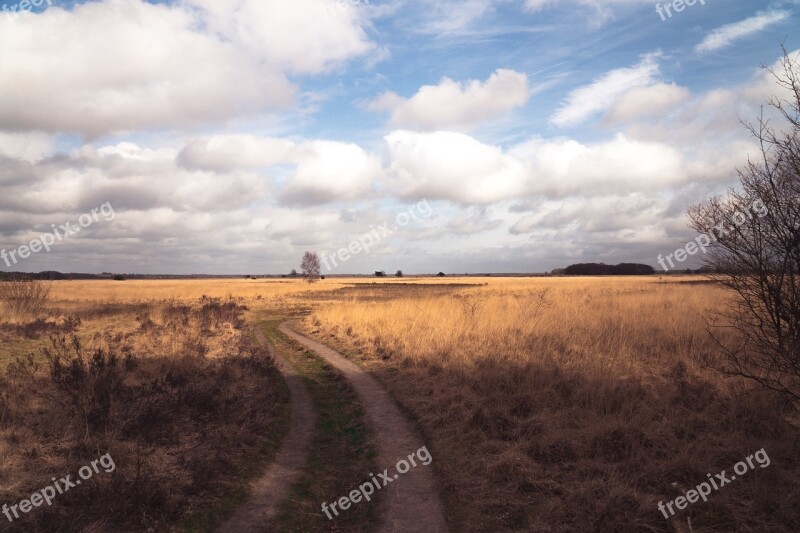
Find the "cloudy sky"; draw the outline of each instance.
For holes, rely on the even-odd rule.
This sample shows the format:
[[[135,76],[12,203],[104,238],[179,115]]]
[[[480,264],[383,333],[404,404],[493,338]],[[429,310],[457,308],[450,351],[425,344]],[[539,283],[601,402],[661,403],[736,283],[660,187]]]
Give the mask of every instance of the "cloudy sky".
[[[0,260],[0,270],[152,273],[279,274],[297,267],[305,249],[331,254],[360,241],[373,245],[331,265],[331,273],[387,272],[540,272],[578,262],[640,262],[650,264],[694,238],[685,217],[687,207],[737,182],[735,170],[756,149],[738,120],[752,119],[775,88],[759,67],[776,63],[782,41],[791,52],[800,48],[798,1],[706,0],[677,12],[651,0],[184,0],[173,1],[109,0],[85,2],[37,0],[40,6],[16,16],[0,12],[0,247],[11,251],[86,214],[82,230],[10,266]],[[115,216],[88,216],[110,202]],[[16,0],[1,0],[14,12]]]

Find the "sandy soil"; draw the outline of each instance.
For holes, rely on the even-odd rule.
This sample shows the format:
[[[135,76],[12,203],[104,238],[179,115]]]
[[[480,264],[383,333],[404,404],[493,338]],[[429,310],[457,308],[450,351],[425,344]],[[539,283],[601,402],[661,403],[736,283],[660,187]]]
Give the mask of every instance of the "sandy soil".
[[[291,365],[278,354],[274,353],[277,366],[287,383],[291,393],[292,408],[289,432],[281,446],[275,461],[252,487],[249,501],[237,509],[233,516],[224,523],[218,531],[224,533],[263,532],[270,531],[267,525],[274,516],[281,501],[286,497],[289,490],[302,473],[308,457],[309,447],[317,417],[311,397],[302,379],[294,370]],[[267,343],[262,331],[255,329],[259,342]]]
[[[290,328],[291,322],[286,322],[279,327],[282,332],[314,352],[343,373],[356,391],[375,433],[378,454],[377,461],[380,468],[388,468],[393,471],[398,460],[406,458],[425,444],[413,425],[403,414],[384,388],[364,370],[353,363],[337,352],[322,344],[297,333]],[[421,532],[431,533],[448,531],[433,469],[418,465],[381,490],[384,497],[384,508],[381,512],[382,522],[376,530],[384,532]],[[357,487],[342,487],[343,496]]]

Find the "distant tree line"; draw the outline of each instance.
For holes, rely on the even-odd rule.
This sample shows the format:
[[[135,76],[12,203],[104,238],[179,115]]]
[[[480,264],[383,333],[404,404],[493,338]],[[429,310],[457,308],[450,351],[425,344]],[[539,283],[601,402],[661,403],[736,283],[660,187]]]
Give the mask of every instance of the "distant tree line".
[[[654,268],[648,265],[632,263],[623,263],[616,265],[608,265],[601,263],[588,263],[584,264],[577,264],[571,265],[564,269],[564,274],[569,275],[576,275],[580,276],[595,275],[621,276],[630,275],[651,275],[655,274]]]
[[[105,279],[112,275],[104,276],[93,274],[88,274],[74,273],[66,274],[55,271],[44,271],[37,273],[5,272],[0,272],[0,281],[8,280],[21,277],[28,279],[39,280],[86,280]]]

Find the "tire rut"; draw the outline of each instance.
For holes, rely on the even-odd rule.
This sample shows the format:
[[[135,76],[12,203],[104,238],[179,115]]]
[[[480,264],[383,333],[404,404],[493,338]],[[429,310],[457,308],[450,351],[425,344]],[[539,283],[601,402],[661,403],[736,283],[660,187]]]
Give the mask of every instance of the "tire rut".
[[[263,532],[270,531],[268,525],[277,513],[278,506],[287,496],[292,486],[301,477],[308,458],[310,445],[318,417],[310,394],[301,377],[281,355],[276,352],[273,354],[278,369],[283,376],[290,390],[291,396],[291,414],[289,431],[282,444],[274,461],[265,472],[251,487],[248,501],[241,505],[227,521],[218,529],[219,533]],[[268,342],[260,328],[256,328],[256,335],[259,341],[264,344]]]
[[[391,467],[424,445],[421,437],[384,388],[367,372],[327,346],[295,332],[290,326],[291,322],[284,322],[278,327],[281,332],[314,352],[340,371],[354,388],[374,430],[378,451],[377,464],[386,467]],[[444,533],[448,531],[442,504],[432,469],[419,466],[411,469],[395,482],[382,489],[385,498],[382,513],[382,524],[377,530],[383,532],[409,532]],[[357,487],[344,487],[342,494]]]

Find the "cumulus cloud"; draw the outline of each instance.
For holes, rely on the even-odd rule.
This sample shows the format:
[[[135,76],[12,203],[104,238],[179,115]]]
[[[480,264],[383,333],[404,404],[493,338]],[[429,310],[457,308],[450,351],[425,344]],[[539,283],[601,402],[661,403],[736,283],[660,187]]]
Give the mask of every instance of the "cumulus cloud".
[[[589,84],[578,88],[570,92],[562,106],[551,116],[550,122],[558,127],[574,126],[583,122],[596,114],[609,108],[624,94],[634,88],[654,84],[659,74],[658,54],[646,54],[636,66],[616,69],[604,74]]]
[[[657,191],[695,179],[711,179],[695,175],[680,151],[666,144],[632,140],[621,134],[609,141],[587,144],[569,139],[544,140],[534,139],[505,149],[481,143],[468,135],[451,132],[419,133],[400,130],[386,136],[388,151],[390,184],[399,195],[406,198],[446,199],[463,204],[486,204],[529,196],[567,196],[604,192]]]
[[[752,147],[737,118],[754,116],[766,97],[782,92],[761,73],[748,86],[746,77],[702,92],[707,56],[688,69],[656,53],[618,64],[618,58],[638,45],[643,52],[673,42],[629,21],[607,32],[588,33],[579,41],[561,30],[579,15],[598,23],[635,9],[664,31],[650,0],[525,0],[529,14],[553,9],[535,25],[519,21],[519,3],[486,0],[374,2],[338,7],[338,0],[265,1],[261,0],[101,0],[56,4],[40,13],[23,15],[14,23],[0,16],[0,238],[4,246],[25,241],[108,201],[118,213],[112,224],[96,225],[50,255],[39,255],[23,266],[29,270],[260,273],[290,271],[304,250],[338,248],[399,212],[398,203],[428,199],[434,218],[389,238],[370,256],[350,262],[342,271],[402,270],[526,270],[565,265],[568,259],[653,261],[661,244],[683,237],[686,206],[728,186]],[[531,59],[519,50],[535,50],[543,41],[551,44],[534,63],[562,66],[565,54],[580,53],[589,74],[557,93],[564,75],[553,71],[533,89],[524,71]],[[714,30],[697,48],[716,51],[784,19],[772,12]],[[391,128],[382,145],[374,136],[375,116],[351,111],[348,106],[379,94],[383,83],[408,75],[400,86],[371,101],[370,109],[385,113]],[[557,127],[581,126],[597,118],[614,132],[576,128],[569,136],[544,138],[547,119]],[[441,76],[466,62],[490,67],[475,79]],[[410,63],[409,44],[432,52]],[[663,79],[660,66],[681,76],[680,85]],[[388,13],[394,18],[386,24],[373,23]],[[728,75],[737,65],[720,66]],[[393,58],[376,69],[376,60]]]
[[[285,204],[298,205],[318,205],[343,200],[354,200],[370,195],[374,185],[383,175],[382,161],[355,144],[320,140],[296,142],[285,139],[238,134],[234,135],[218,135],[192,140],[178,153],[177,160],[182,166],[189,169],[211,171],[224,174],[240,170],[259,170],[266,175],[277,176],[285,183],[278,193],[278,199]]]
[[[691,92],[687,89],[674,84],[659,83],[651,86],[635,87],[625,92],[617,99],[607,114],[605,120],[609,124],[622,123],[670,112],[688,100],[691,96]]]
[[[191,127],[224,121],[241,115],[285,109],[293,103],[297,89],[286,77],[293,73],[314,74],[372,49],[358,20],[350,11],[326,19],[320,15],[326,0],[295,0],[285,3],[239,0],[225,3],[190,0],[172,5],[153,4],[140,0],[111,0],[74,5],[70,11],[54,6],[41,13],[26,17],[25,24],[0,16],[0,94],[0,121],[8,131],[38,130],[52,132],[78,132],[91,139],[110,133],[146,129]]]
[[[280,199],[286,204],[315,205],[329,203],[338,200],[352,200],[362,198],[372,190],[372,184],[382,176],[382,165],[379,158],[366,152],[358,145],[326,141],[316,141],[299,146],[297,150],[298,165],[288,185],[280,194]]]
[[[338,9],[332,0],[293,0],[289,2],[277,2],[258,0],[184,0],[185,5],[200,9],[209,34],[218,36],[234,44],[237,49],[260,62],[275,66],[292,73],[312,74],[328,70],[340,63],[371,51],[375,47],[369,41],[362,27],[361,11],[357,9]]]
[[[147,148],[128,142],[98,146],[86,145],[67,153],[57,153],[31,161],[12,159],[0,154],[0,241],[5,246],[24,243],[56,224],[61,224],[109,201],[118,215],[112,223],[93,226],[50,255],[33,258],[20,267],[30,270],[53,268],[52,260],[62,269],[82,271],[117,269],[149,273],[213,271],[241,273],[240,268],[261,273],[265,267],[253,262],[254,258],[272,256],[270,268],[285,264],[287,273],[297,247],[316,246],[329,242],[343,223],[338,207],[282,206],[277,199],[290,193],[315,195],[328,202],[334,194],[348,199],[372,185],[366,174],[380,170],[380,161],[354,145],[324,141],[311,141],[293,144],[289,172],[278,180],[254,168],[224,167],[222,158],[209,158],[214,169],[190,168],[178,163],[180,150]],[[208,145],[231,150],[233,140],[209,139]],[[230,265],[230,256],[237,256],[236,265]],[[203,139],[190,142],[187,146],[200,144]]]
[[[720,50],[729,46],[735,41],[749,36],[759,32],[774,24],[784,21],[790,16],[790,12],[786,11],[772,11],[759,13],[754,16],[735,23],[722,26],[714,30],[704,38],[702,42],[695,46],[696,53],[706,53]]]
[[[241,134],[219,135],[193,140],[182,149],[178,156],[179,163],[186,168],[225,172],[234,169],[254,169],[270,167],[291,160],[291,154],[296,146],[294,142],[284,139]]]
[[[463,203],[486,204],[509,198],[522,193],[525,189],[526,171],[521,161],[506,154],[498,147],[486,145],[465,134],[450,132],[418,133],[401,130],[390,133],[385,139],[388,149],[389,169],[392,184],[402,196],[417,199],[448,199]]]
[[[574,197],[544,202],[536,208],[534,212],[519,218],[508,230],[513,234],[525,234],[550,230],[561,230],[568,228],[589,233],[615,233],[628,231],[635,228],[642,230],[648,228],[652,229],[655,222],[666,209],[667,202],[639,193],[619,195],[597,195],[588,200],[582,197]]]
[[[492,119],[526,103],[530,95],[527,76],[523,73],[508,69],[498,69],[486,81],[472,80],[466,83],[459,83],[448,78],[443,78],[438,85],[428,85],[421,87],[415,95],[407,99],[403,98],[392,92],[385,93],[370,104],[370,109],[388,111],[391,115],[391,123],[394,127],[429,131],[450,128],[470,128],[484,121]]]
[[[743,96],[751,102],[758,103],[763,103],[774,97],[782,101],[789,102],[793,100],[795,96],[790,87],[778,84],[770,71],[777,73],[782,73],[784,69],[781,59],[771,65],[769,70],[761,69],[760,68],[753,81],[745,87],[743,91]],[[789,57],[794,58],[795,68],[794,77],[800,80],[800,48],[788,53]]]
[[[531,192],[551,196],[560,196],[603,192],[648,191],[657,191],[672,185],[680,184],[689,179],[681,152],[667,144],[637,141],[620,134],[611,140],[587,144],[569,139],[543,140],[535,139],[511,148],[508,152],[515,157],[528,162],[532,174]]]
[[[0,131],[0,154],[8,157],[12,159],[18,159],[31,162],[38,160],[52,152],[54,144],[54,140],[51,136],[39,133],[10,133]]]

